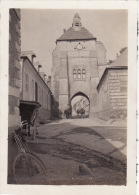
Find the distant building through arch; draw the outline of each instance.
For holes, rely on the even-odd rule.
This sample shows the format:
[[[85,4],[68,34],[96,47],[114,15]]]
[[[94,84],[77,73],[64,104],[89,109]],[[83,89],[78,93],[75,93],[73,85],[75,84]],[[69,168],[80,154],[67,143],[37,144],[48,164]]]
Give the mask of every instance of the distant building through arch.
[[[85,117],[89,117],[90,107],[90,102],[89,97],[85,95],[85,94],[81,92],[78,92],[76,93],[71,97],[70,102],[72,110],[72,116],[73,118],[77,118],[78,116],[77,112],[78,108],[80,110],[82,107],[85,111]]]

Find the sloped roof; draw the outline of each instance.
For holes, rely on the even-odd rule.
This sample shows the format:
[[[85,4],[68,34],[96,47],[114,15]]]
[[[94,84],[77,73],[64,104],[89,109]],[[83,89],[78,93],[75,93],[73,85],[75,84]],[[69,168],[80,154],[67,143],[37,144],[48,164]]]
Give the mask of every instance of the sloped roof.
[[[120,66],[124,67],[123,66],[127,67],[128,65],[128,56],[127,58],[128,54],[128,49],[126,48],[123,52],[115,61],[111,63],[112,64],[107,67],[108,68],[122,67]]]
[[[97,89],[105,76],[109,69],[127,69],[128,67],[128,49],[126,48],[123,52],[112,64],[107,66],[104,71],[101,77],[97,86]]]
[[[79,31],[75,31],[71,26],[59,39],[56,40],[59,41],[66,41],[70,40],[68,41],[73,40],[87,40],[96,39],[86,28],[82,27],[81,28]]]
[[[36,57],[35,53],[31,50],[32,51],[22,51],[21,54],[22,56],[33,55],[35,57]]]

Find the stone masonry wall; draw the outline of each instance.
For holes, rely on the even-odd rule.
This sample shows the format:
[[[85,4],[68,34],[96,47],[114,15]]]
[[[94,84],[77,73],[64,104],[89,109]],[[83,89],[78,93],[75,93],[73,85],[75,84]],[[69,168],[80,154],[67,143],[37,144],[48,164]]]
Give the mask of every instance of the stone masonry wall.
[[[103,80],[100,87],[99,92],[99,110],[100,110],[98,114],[99,118],[106,120],[111,119],[125,119],[127,116],[127,69],[110,69],[112,70],[108,70],[108,73]]]
[[[102,82],[98,91],[99,93],[99,112],[95,114],[98,114],[99,118],[106,120],[109,118],[109,112],[110,108],[109,99],[109,87],[108,78],[108,74],[106,73],[105,77]]]
[[[20,121],[19,111],[18,107],[19,105],[20,87],[21,72],[20,71],[21,67],[20,62],[21,44],[21,34],[20,30],[21,26],[20,21],[21,17],[20,16],[20,10],[18,9],[10,9],[9,14],[9,127],[19,125]]]
[[[110,118],[126,118],[127,116],[127,84],[128,76],[127,69],[120,69],[116,70],[110,70],[109,73],[109,82],[110,100],[110,104],[112,108],[111,114]]]
[[[98,67],[99,63],[101,64],[105,64],[106,62],[106,50],[101,42],[96,42],[96,40],[76,40],[72,41],[58,41],[55,49],[53,53],[53,57],[52,78],[52,91],[56,99],[59,103],[59,109],[63,111],[67,104],[72,98],[76,93],[80,92],[86,95],[90,100],[90,108],[91,106],[90,112],[96,111],[96,107],[98,106],[98,96],[96,88],[97,85],[99,80],[99,72]],[[73,78],[73,71],[74,69],[78,70],[79,68],[82,72],[82,70],[85,69],[85,78],[77,79]],[[82,45],[82,49],[78,49],[78,45]]]
[[[21,118],[19,115],[19,110],[18,105],[19,107],[20,87],[21,69],[20,62],[21,42],[21,38],[20,40],[21,35],[20,30],[21,26],[20,21],[21,17],[20,16],[20,10],[18,9],[10,9],[9,12],[9,106],[8,127],[8,183],[12,183],[13,181],[12,176],[13,178],[12,173],[13,173],[12,168],[13,161],[15,157],[17,154],[17,146],[12,140],[12,133],[17,126],[19,126],[20,122],[21,122]]]
[[[57,48],[54,50],[52,55],[53,55],[52,61],[53,67],[52,65],[51,76],[52,74],[51,81],[51,90],[57,102],[59,102],[59,84],[60,68],[60,55],[59,48],[55,47]]]
[[[127,109],[127,69],[122,70],[120,69],[118,70],[113,70],[115,71],[111,70],[109,72],[109,82],[110,98],[110,103],[114,110],[116,110],[120,108],[121,109]]]

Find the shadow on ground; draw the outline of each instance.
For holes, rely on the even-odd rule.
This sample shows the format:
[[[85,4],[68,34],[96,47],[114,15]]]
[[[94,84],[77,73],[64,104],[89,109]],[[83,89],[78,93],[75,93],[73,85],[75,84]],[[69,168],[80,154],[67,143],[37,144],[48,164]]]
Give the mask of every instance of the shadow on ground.
[[[52,161],[55,160],[56,162],[54,169],[60,169],[63,176],[56,175],[50,183],[51,184],[64,185],[76,185],[80,184],[85,185],[89,184],[102,185],[126,185],[126,156],[122,153],[120,151],[119,148],[114,147],[110,142],[108,142],[106,138],[99,133],[100,129],[99,127],[95,127],[95,129],[90,128],[86,127],[75,127],[67,131],[62,131],[54,135],[46,137],[45,136],[41,137],[40,134],[37,138],[37,140],[44,140],[43,143],[39,142],[39,144],[31,142],[29,144],[30,147],[35,153],[50,156]],[[82,165],[90,169],[92,174],[90,177],[87,173],[83,175],[80,173],[79,166]],[[57,159],[63,160],[64,162],[62,166],[66,166],[68,165],[67,170],[67,174],[62,172],[62,168],[61,170],[60,164]],[[85,142],[81,144],[82,139],[88,137],[92,138],[92,143],[90,148],[89,144]],[[70,178],[68,178],[70,169],[75,162],[77,166]],[[126,134],[122,135],[122,139],[125,145],[120,148],[121,149],[126,146],[126,138]],[[117,140],[118,137],[110,135],[109,139]],[[114,132],[115,134],[119,132],[115,128]],[[111,154],[116,153],[116,158]],[[67,163],[67,161],[72,161],[71,163]],[[72,126],[70,123],[70,127]],[[103,130],[107,129],[107,127]],[[73,139],[76,138],[76,140]]]
[[[115,127],[82,127],[78,125],[73,125],[71,121],[65,122],[64,123],[59,120],[47,125],[41,126],[39,130],[39,134],[34,142],[30,137],[27,142],[29,147],[32,152],[36,153],[46,166],[48,175],[47,176],[47,181],[46,185],[126,185],[126,155],[121,150],[126,147],[126,129],[119,128]],[[8,170],[9,173],[8,178],[8,183],[15,183],[12,177],[12,173],[11,169],[12,161],[9,161]],[[14,144],[9,144],[9,150],[8,154],[10,159],[11,155],[13,160],[15,155],[10,148]],[[117,147],[112,143],[117,143],[121,143],[121,147]]]

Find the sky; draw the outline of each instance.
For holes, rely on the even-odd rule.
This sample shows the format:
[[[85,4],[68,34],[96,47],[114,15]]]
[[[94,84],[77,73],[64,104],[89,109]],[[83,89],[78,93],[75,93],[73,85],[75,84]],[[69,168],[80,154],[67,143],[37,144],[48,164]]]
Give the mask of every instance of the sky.
[[[67,29],[71,27],[75,13],[78,13],[81,19],[82,25],[84,27],[97,38],[97,40],[103,43],[107,51],[107,60],[111,59],[112,60],[116,59],[116,54],[119,53],[120,49],[128,46],[128,12],[125,10],[77,10],[71,9],[73,10],[51,9],[21,9],[21,50],[24,51],[33,50],[37,57],[33,61],[39,61],[43,67],[41,71],[45,72],[47,76],[51,75],[52,61],[52,53],[56,46],[56,41],[63,33],[63,29]]]

